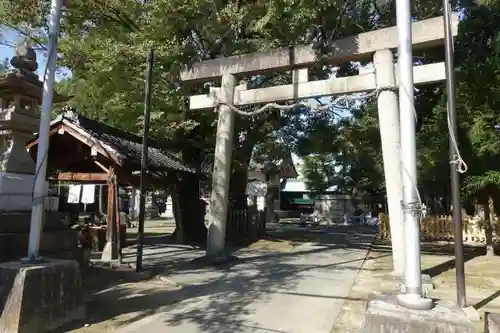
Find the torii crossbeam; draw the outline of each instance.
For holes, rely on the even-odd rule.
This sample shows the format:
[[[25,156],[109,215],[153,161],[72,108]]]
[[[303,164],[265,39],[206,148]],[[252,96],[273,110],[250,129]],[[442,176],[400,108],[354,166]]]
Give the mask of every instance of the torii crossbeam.
[[[385,88],[396,90],[398,81],[395,69],[392,53],[398,46],[396,26],[336,40],[333,45],[334,52],[319,59],[312,46],[298,46],[204,61],[195,64],[181,73],[181,79],[185,82],[202,82],[222,78],[221,88],[212,88],[209,94],[190,96],[190,110],[208,109],[218,107],[219,113],[210,205],[209,228],[207,243],[207,255],[218,256],[224,249],[234,124],[234,113],[228,105],[238,106],[305,99],[317,97],[372,91],[376,89]],[[402,184],[400,163],[393,163],[400,159],[399,117],[397,92],[386,90],[378,96],[380,127],[389,212],[395,273],[401,273],[404,269],[403,246],[403,236],[401,216]],[[307,67],[319,62],[339,63],[345,61],[364,60],[374,58],[375,73],[315,81],[308,81]],[[444,44],[443,16],[412,23],[413,49],[419,50]],[[237,77],[282,71],[293,70],[295,78],[293,84],[248,90],[245,84],[237,86]],[[414,67],[414,84],[419,85],[445,81],[445,63],[434,63]],[[458,30],[458,15],[453,15],[452,20],[452,35],[456,37]]]

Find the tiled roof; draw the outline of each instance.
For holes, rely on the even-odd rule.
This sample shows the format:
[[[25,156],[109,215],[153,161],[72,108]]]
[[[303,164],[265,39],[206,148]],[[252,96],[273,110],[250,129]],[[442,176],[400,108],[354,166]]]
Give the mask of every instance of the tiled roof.
[[[52,122],[52,125],[62,122],[68,122],[82,129],[95,139],[109,146],[115,150],[129,161],[135,164],[141,165],[142,145],[142,138],[136,135],[125,132],[107,125],[103,123],[71,112],[67,112]],[[149,146],[148,151],[148,166],[158,169],[167,169],[186,172],[195,173],[195,169],[184,165],[171,153],[158,148]]]
[[[298,174],[294,164],[291,155],[290,151],[285,158],[281,161],[277,163],[278,171],[280,178],[297,178]],[[262,171],[267,167],[262,163],[256,162],[253,158],[250,160],[249,171]]]

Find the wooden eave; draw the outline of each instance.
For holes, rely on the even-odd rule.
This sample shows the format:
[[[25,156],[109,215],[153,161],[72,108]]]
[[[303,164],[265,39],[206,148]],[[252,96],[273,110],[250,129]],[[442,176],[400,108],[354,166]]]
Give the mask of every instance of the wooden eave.
[[[124,156],[108,145],[94,138],[85,131],[79,128],[73,124],[68,121],[64,120],[60,123],[55,125],[50,129],[49,133],[49,137],[55,134],[62,133],[67,133],[90,148],[93,149],[103,156],[111,160],[119,166],[123,166],[125,160]],[[26,146],[28,149],[38,144],[39,140],[37,137],[36,139],[28,143]]]

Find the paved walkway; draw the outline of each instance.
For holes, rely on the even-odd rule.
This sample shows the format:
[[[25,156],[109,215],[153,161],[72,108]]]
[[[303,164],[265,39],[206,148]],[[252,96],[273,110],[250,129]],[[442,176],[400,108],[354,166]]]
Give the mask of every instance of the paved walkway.
[[[293,251],[284,253],[272,253],[264,251],[246,250],[236,253],[239,259],[233,266],[222,268],[200,268],[188,263],[188,259],[201,255],[198,251],[177,250],[183,259],[179,259],[168,267],[164,276],[171,282],[179,286],[179,290],[175,293],[164,295],[179,300],[166,311],[145,318],[117,331],[119,333],[158,333],[162,332],[177,333],[233,333],[237,332],[316,333],[329,333],[359,270],[365,258],[374,234],[370,228],[334,226],[316,230],[321,233],[317,242],[307,243],[296,247]],[[157,247],[152,247],[149,251],[162,251]]]

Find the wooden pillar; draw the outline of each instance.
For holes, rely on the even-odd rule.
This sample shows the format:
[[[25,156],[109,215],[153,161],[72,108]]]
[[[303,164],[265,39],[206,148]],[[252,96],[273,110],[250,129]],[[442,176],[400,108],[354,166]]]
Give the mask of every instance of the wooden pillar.
[[[113,191],[114,197],[113,203],[114,201],[114,211],[112,224],[114,225],[114,235],[117,246],[117,258],[120,265],[122,262],[122,255],[121,257],[122,252],[121,231],[120,209],[119,186],[117,175],[112,176]]]
[[[113,179],[115,175],[114,169],[110,166],[108,173],[108,177],[107,184],[108,188],[107,203],[107,214],[106,237],[106,244],[101,257],[101,261],[110,261],[118,259],[117,252],[116,230],[115,217],[115,192],[116,190],[114,184]]]
[[[99,185],[99,209],[98,207],[100,216],[101,215],[104,215],[104,185]]]
[[[112,178],[107,181],[108,190],[107,201],[107,240],[108,242],[117,240],[114,236],[115,233],[113,231],[114,226],[115,198],[115,193],[114,184],[112,181],[113,174],[108,175]]]

